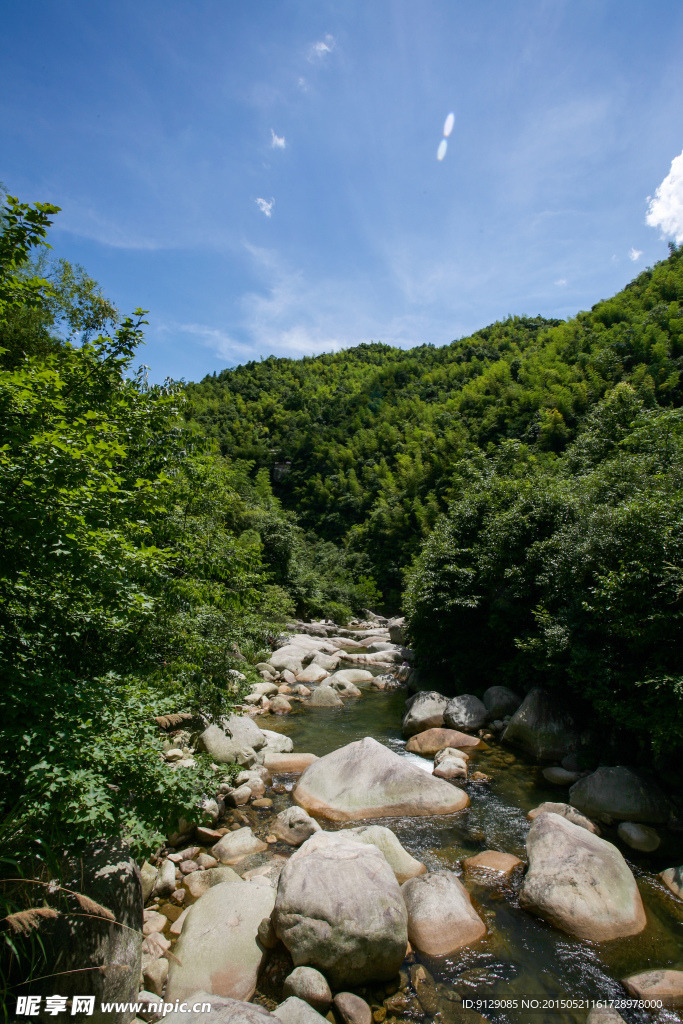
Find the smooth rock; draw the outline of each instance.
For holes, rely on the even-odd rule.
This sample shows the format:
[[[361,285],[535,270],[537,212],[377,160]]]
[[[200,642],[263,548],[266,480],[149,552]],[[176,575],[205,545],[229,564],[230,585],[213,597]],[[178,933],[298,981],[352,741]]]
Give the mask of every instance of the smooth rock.
[[[623,979],[622,983],[631,997],[640,1000],[661,1000],[666,1008],[680,1009],[683,1005],[683,971],[668,969],[661,969],[642,972]]]
[[[561,767],[550,767],[543,769],[542,774],[545,780],[553,785],[566,786],[572,785],[580,778],[579,773],[567,770]]]
[[[513,715],[519,707],[522,702],[522,698],[512,690],[504,686],[491,686],[484,692],[482,700],[490,720],[501,719],[508,715]]]
[[[140,872],[142,888],[143,903],[147,902],[155,888],[159,872],[158,868],[145,860],[140,868]]]
[[[143,935],[147,936],[155,932],[159,932],[163,931],[167,924],[168,920],[165,915],[152,910],[145,910],[143,917]]]
[[[190,908],[189,906],[185,908],[171,925],[169,930],[171,935],[176,937],[180,935],[186,918]]]
[[[263,1007],[257,1004],[232,999],[201,991],[195,991],[189,995],[185,1001],[189,1009],[185,1010],[173,1010],[164,1017],[161,1024],[268,1024],[277,1024],[277,1019]],[[208,1011],[201,1008],[207,1004],[212,1008]],[[192,1010],[193,1005],[200,1008],[196,1011]]]
[[[165,858],[160,866],[155,885],[153,891],[155,895],[162,896],[168,896],[176,889],[175,878],[175,865],[170,859]]]
[[[222,723],[224,732],[243,747],[251,747],[255,752],[266,746],[267,738],[258,727],[252,718],[247,715],[239,716],[235,714],[223,719]]]
[[[451,756],[442,759],[436,764],[433,770],[433,775],[438,778],[449,780],[459,778],[467,779],[468,769],[467,763],[463,758]]]
[[[467,752],[457,748],[449,747],[438,750],[434,756],[434,762],[435,766],[440,764],[444,760],[448,758],[459,758],[467,763],[470,759],[470,756]]]
[[[149,963],[143,971],[143,977],[146,990],[152,992],[158,996],[162,996],[164,986],[167,979],[169,967],[169,961],[165,958],[161,957]]]
[[[534,820],[526,842],[529,867],[520,892],[520,906],[536,914],[563,931],[589,941],[606,941],[616,938],[639,934],[646,925],[645,910],[634,878],[617,847],[555,813],[542,813]]]
[[[676,897],[683,900],[683,867],[679,866],[666,869],[658,875],[664,883]]]
[[[474,880],[485,882],[491,879],[509,879],[517,873],[521,873],[524,866],[523,862],[517,857],[511,854],[497,851],[487,850],[463,860],[463,867],[465,876]]]
[[[576,749],[579,744],[579,731],[573,715],[557,695],[541,688],[533,688],[511,718],[502,737],[503,741],[521,748],[531,755],[541,760],[560,760],[568,753]]]
[[[278,687],[275,682],[265,681],[262,683],[252,684],[251,691],[252,695],[265,696],[277,695],[278,691]]]
[[[327,670],[320,665],[313,662],[301,672],[297,674],[297,682],[317,684],[328,678],[330,674]]]
[[[266,752],[264,762],[265,767],[274,774],[296,774],[304,772],[309,766],[318,760],[316,755],[309,753],[272,753]]]
[[[295,676],[303,670],[302,659],[305,653],[302,648],[302,653],[300,657],[296,658],[286,653],[278,652],[271,656],[270,665],[279,672],[289,671]]]
[[[149,1024],[160,1020],[163,1009],[163,1001],[156,993],[143,990],[137,994],[136,1000],[138,1007],[137,1011],[141,1019]]]
[[[224,731],[215,725],[209,725],[200,736],[198,742],[198,748],[208,753],[216,764],[239,763],[245,763],[245,759],[249,761],[249,754],[244,752],[251,750],[251,764],[255,759],[255,752],[250,748],[228,737]]]
[[[329,673],[331,673],[335,671],[339,665],[340,659],[338,655],[331,655],[318,651],[314,656],[311,662],[312,665],[317,665],[324,669]]]
[[[277,1018],[284,1024],[322,1024],[326,1019],[303,1000],[295,996],[290,996],[285,1000],[273,1011],[273,1015]]]
[[[327,1012],[332,1001],[332,993],[325,976],[315,969],[307,966],[299,966],[294,969],[284,982],[283,991],[285,997],[294,996],[305,1001],[317,1011],[323,1014]]]
[[[292,846],[299,846],[316,832],[321,830],[320,826],[308,813],[303,807],[293,805],[278,814],[271,824],[272,833],[280,839]]]
[[[292,707],[288,699],[283,694],[278,694],[277,696],[272,698],[270,702],[270,709],[271,713],[280,714],[287,714],[291,712]]]
[[[406,751],[416,753],[426,757],[432,757],[441,750],[447,747],[469,750],[484,749],[487,745],[478,737],[458,731],[444,728],[430,728],[411,737],[406,745]]]
[[[267,845],[256,837],[250,827],[243,827],[226,835],[212,848],[212,855],[218,859],[222,864],[227,865],[235,863],[245,856],[267,850]]]
[[[556,802],[547,801],[529,811],[526,816],[528,820],[533,820],[540,814],[547,812],[555,813],[599,836],[601,834],[598,826],[588,818],[582,814],[575,808],[568,804]]]
[[[261,730],[266,737],[267,741],[266,751],[266,755],[272,753],[290,753],[293,749],[293,742],[291,737],[285,735],[271,730]]]
[[[341,682],[356,685],[362,683],[371,682],[374,677],[372,673],[366,670],[356,669],[344,669],[336,671],[328,680],[326,684],[331,685],[335,682]]]
[[[407,702],[407,709],[402,722],[402,732],[406,738],[429,729],[444,727],[444,711],[449,702],[449,698],[435,691],[424,691],[417,694]]]
[[[272,912],[276,892],[269,886],[256,886],[246,881],[222,883],[213,887],[190,908],[174,951],[175,955],[170,967],[165,999],[169,1002],[184,999],[199,987],[213,994],[248,1000],[253,996],[259,971],[264,960],[264,952],[257,940],[259,923]]]
[[[650,823],[666,823],[670,810],[668,800],[656,784],[627,766],[612,767],[600,767],[594,773],[581,779],[572,786],[569,795],[571,804],[588,816],[600,820],[628,821]]]
[[[587,1019],[586,1024],[626,1024],[624,1018],[612,1007],[607,1006],[603,1007],[594,1007],[590,1012]]]
[[[351,984],[356,986],[372,980],[388,980],[396,975],[405,955],[407,942],[407,915],[400,888],[392,871],[382,853],[373,845],[365,845],[338,833],[321,832],[312,835],[289,859],[281,872],[273,920],[278,936],[289,950],[295,965],[311,965],[322,971],[334,989]]]
[[[336,680],[328,680],[329,686],[337,692],[341,697],[351,698],[353,697],[357,698],[362,696],[362,692],[355,684],[338,679]]]
[[[643,852],[654,852],[661,844],[661,839],[656,830],[648,826],[632,822],[621,822],[618,827],[618,835],[621,840],[633,849]]]
[[[250,786],[244,784],[231,790],[224,795],[224,800],[227,807],[238,807],[244,805],[251,799],[252,793]]]
[[[403,847],[393,831],[386,827],[378,825],[364,825],[345,829],[338,834],[360,843],[373,845],[381,851],[395,875],[400,886],[410,878],[426,873],[426,865],[411,856]]]
[[[334,1005],[344,1024],[372,1024],[373,1018],[371,1009],[367,1002],[360,997],[350,992],[340,992],[335,995],[334,1000]]]
[[[443,714],[444,725],[449,728],[469,732],[474,732],[485,724],[487,716],[487,711],[482,701],[474,695],[464,694],[452,698],[445,707]]]
[[[196,901],[206,893],[213,886],[226,882],[239,881],[239,875],[227,866],[219,866],[185,876],[182,885],[187,895]]]
[[[404,628],[405,624],[405,617],[390,620],[388,624],[388,631],[392,643],[399,645],[403,645],[405,641],[405,632]]]
[[[343,702],[336,690],[330,686],[320,686],[314,690],[308,704],[309,707],[339,707],[343,706]]]
[[[453,813],[469,805],[467,794],[443,780],[435,778],[370,737],[365,737],[320,758],[307,768],[293,792],[294,800],[312,814],[339,821],[403,815],[418,816]]]
[[[436,956],[451,953],[460,948],[478,941],[486,934],[486,926],[472,906],[469,894],[454,872],[433,872],[407,881],[402,888],[408,914],[408,935],[411,945],[423,953]]]

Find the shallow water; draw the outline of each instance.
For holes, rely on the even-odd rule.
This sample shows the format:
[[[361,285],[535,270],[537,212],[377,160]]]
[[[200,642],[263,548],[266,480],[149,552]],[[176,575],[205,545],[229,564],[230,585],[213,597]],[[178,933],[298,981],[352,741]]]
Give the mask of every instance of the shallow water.
[[[409,963],[421,962],[432,975],[442,996],[434,1021],[465,1020],[448,1012],[448,995],[456,992],[464,998],[509,1000],[526,996],[557,999],[620,999],[626,994],[617,979],[648,969],[670,967],[683,970],[683,907],[653,874],[683,860],[682,838],[662,832],[663,846],[653,855],[638,854],[621,844],[614,829],[603,829],[603,836],[619,847],[636,875],[648,916],[648,928],[637,937],[598,944],[573,939],[520,909],[515,889],[467,883],[474,904],[490,928],[486,939],[449,957],[431,958],[417,954]],[[407,850],[433,870],[459,870],[462,858],[490,848],[524,857],[528,810],[545,800],[567,800],[567,789],[546,784],[537,765],[524,756],[493,742],[488,750],[471,753],[470,767],[490,775],[491,783],[458,782],[470,795],[471,806],[457,814],[422,818],[387,818],[374,821],[391,827]],[[290,735],[297,751],[310,751],[320,756],[368,734],[431,772],[432,760],[405,753],[400,729],[406,692],[402,690],[386,693],[364,688],[362,698],[345,701],[343,708],[315,709],[300,705],[287,718],[265,716],[257,720],[260,725]],[[542,1010],[521,1009],[480,1010],[489,1022],[517,1024],[528,1021],[538,1024],[583,1024],[587,1018],[587,1009]],[[680,1014],[663,1010],[657,1017],[640,1010],[620,1010],[628,1023],[681,1021]],[[344,826],[323,820],[323,827],[330,830]]]

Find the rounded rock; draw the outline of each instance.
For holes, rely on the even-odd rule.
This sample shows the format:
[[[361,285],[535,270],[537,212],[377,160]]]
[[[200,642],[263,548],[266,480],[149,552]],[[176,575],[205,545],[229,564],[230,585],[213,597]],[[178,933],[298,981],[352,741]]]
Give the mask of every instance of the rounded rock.
[[[284,997],[295,996],[303,1000],[320,1013],[325,1014],[329,1008],[332,1001],[332,993],[329,985],[324,975],[314,968],[306,966],[299,966],[285,979],[283,989]]]

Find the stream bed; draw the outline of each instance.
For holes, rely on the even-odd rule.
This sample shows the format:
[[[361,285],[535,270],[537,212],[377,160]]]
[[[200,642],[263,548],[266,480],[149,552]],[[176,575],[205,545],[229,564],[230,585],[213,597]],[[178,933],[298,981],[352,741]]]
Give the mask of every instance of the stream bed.
[[[645,970],[667,967],[683,970],[683,906],[655,876],[659,870],[683,863],[683,837],[661,830],[663,842],[655,854],[639,854],[619,841],[615,828],[602,828],[602,836],[619,847],[637,879],[649,919],[646,930],[637,936],[605,943],[593,943],[574,939],[520,909],[515,888],[467,883],[473,902],[490,929],[485,939],[452,955],[435,958],[414,953],[409,964],[422,963],[444,991],[452,990],[465,999],[490,1001],[478,1011],[490,1022],[569,1024],[587,1021],[587,1008],[521,1009],[522,997],[547,1000],[625,999],[625,991],[617,979]],[[525,859],[525,840],[530,824],[524,815],[545,800],[568,801],[568,789],[546,783],[538,764],[493,740],[486,750],[471,752],[470,768],[489,775],[491,782],[457,782],[470,795],[471,807],[455,814],[443,816],[372,819],[394,830],[404,847],[431,870],[460,870],[461,859],[487,849],[509,852]],[[364,687],[362,698],[345,700],[343,708],[311,708],[299,703],[287,717],[266,715],[257,719],[259,725],[291,736],[296,751],[308,751],[320,756],[368,735],[431,772],[433,760],[406,753],[401,727],[407,691],[382,692]],[[679,1012],[662,1010],[656,1016],[639,1009],[619,1008],[628,1023],[681,1021]],[[491,1000],[517,1001],[517,1006],[490,1009]],[[341,823],[320,820],[326,831],[344,827]],[[282,795],[280,810],[292,799]]]

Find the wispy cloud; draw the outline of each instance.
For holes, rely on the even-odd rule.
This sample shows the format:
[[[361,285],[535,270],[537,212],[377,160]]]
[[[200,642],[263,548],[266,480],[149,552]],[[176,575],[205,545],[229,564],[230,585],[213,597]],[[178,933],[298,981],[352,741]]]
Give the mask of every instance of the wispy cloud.
[[[555,281],[555,285],[560,286],[562,287],[567,285],[567,280],[565,279],[559,279]]]
[[[632,247],[628,252],[629,258],[635,263],[643,254],[643,252]]]
[[[278,136],[271,127],[271,148],[278,149],[282,149],[286,148],[286,141],[284,136]]]
[[[269,218],[272,216],[272,211],[275,201],[272,197],[269,201],[259,197],[254,201],[264,215]]]
[[[656,190],[653,198],[649,197],[649,206],[646,218],[646,223],[651,226],[660,228],[663,237],[673,237],[679,245],[683,240],[683,152],[672,160],[670,171]]]
[[[319,40],[312,45],[309,50],[309,60],[314,61],[319,61],[325,58],[334,49],[335,45],[334,37],[330,34],[326,34],[323,40]]]

